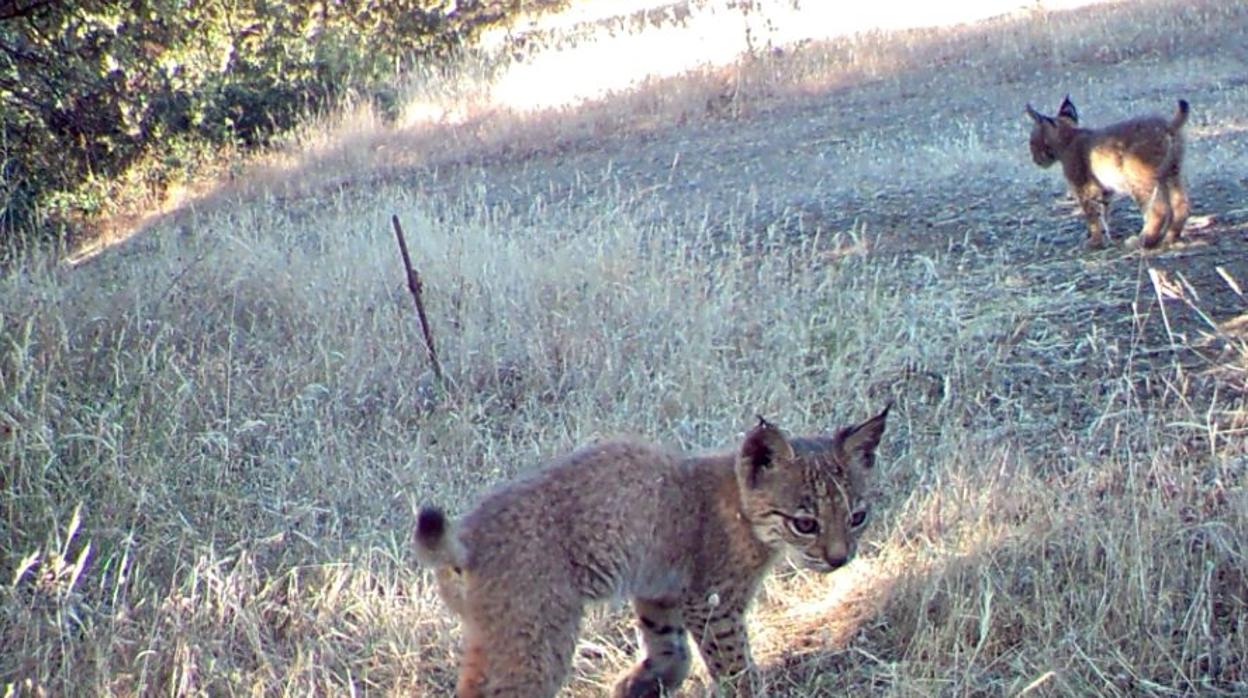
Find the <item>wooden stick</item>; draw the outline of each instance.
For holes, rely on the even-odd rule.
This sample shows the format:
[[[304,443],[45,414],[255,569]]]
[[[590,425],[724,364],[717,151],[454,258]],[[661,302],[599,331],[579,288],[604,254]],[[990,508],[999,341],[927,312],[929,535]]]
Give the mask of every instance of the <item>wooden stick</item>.
[[[437,355],[433,338],[422,299],[422,292],[423,286],[418,273],[413,267],[398,216],[392,214],[392,223],[404,263],[409,291],[413,297],[419,318],[426,348],[434,373],[440,385],[445,385],[445,379]]]

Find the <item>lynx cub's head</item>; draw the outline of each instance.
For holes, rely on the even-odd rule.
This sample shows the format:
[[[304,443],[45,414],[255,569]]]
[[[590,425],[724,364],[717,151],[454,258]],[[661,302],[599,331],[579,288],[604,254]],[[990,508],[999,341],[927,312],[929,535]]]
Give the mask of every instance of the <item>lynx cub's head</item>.
[[[736,470],[744,512],[759,540],[776,549],[788,549],[808,568],[825,572],[841,567],[854,557],[857,539],[868,521],[870,506],[867,490],[871,479],[875,451],[885,427],[887,409],[862,424],[845,428],[830,436],[789,439],[780,429],[762,419],[746,436],[737,457]]]
[[[1029,103],[1026,107],[1026,111],[1033,121],[1033,126],[1030,136],[1030,148],[1034,163],[1043,168],[1048,168],[1059,160],[1058,150],[1063,139],[1069,139],[1070,134],[1078,125],[1078,113],[1073,103],[1067,95],[1060,106],[1056,117],[1045,116],[1032,108]]]

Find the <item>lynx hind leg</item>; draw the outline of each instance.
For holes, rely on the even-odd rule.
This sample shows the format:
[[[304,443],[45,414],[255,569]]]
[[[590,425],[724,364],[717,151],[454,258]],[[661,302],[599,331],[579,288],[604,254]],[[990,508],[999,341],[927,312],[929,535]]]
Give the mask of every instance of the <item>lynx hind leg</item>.
[[[677,687],[685,680],[690,668],[690,655],[687,638],[679,603],[671,601],[659,601],[637,599],[634,603],[644,657],[615,687],[613,694],[614,698],[658,698],[665,695],[673,695]]]
[[[457,698],[484,698],[487,679],[489,650],[487,639],[480,637],[480,633],[476,631],[469,622],[464,622],[463,654],[460,663],[456,693]]]
[[[1158,247],[1171,224],[1172,216],[1169,188],[1164,181],[1159,181],[1151,188],[1134,191],[1134,197],[1139,205],[1144,217],[1143,225],[1139,234],[1127,240],[1127,246],[1133,249],[1141,247],[1148,249]]]
[[[513,603],[507,613],[495,613],[489,618],[464,618],[464,651],[457,687],[457,698],[553,698],[563,683],[570,665],[579,629],[581,608],[554,609],[525,606],[526,613],[519,617],[512,610],[524,603]]]
[[[1166,242],[1174,242],[1180,239],[1185,225],[1190,213],[1190,204],[1184,184],[1179,177],[1172,177],[1168,183],[1169,199],[1171,211],[1171,218],[1166,235]]]
[[[765,695],[761,678],[751,656],[743,606],[731,605],[697,609],[686,613],[690,620],[689,630],[696,640],[701,654],[713,681],[725,691],[727,696],[738,698],[754,698]]]
[[[1091,187],[1075,193],[1084,215],[1088,232],[1087,246],[1091,249],[1099,249],[1105,247],[1108,228],[1106,219],[1108,206],[1108,194],[1098,188]]]

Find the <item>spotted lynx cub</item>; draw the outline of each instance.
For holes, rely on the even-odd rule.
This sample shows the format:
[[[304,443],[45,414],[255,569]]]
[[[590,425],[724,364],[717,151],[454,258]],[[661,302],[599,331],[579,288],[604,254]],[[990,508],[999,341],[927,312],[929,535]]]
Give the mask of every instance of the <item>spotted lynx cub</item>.
[[[791,439],[761,417],[736,452],[690,458],[636,442],[616,441],[586,447],[529,476],[494,490],[457,523],[434,507],[421,508],[413,537],[420,562],[436,569],[442,599],[461,617],[464,644],[457,691],[459,697],[553,697],[565,679],[586,602],[632,596],[645,657],[615,685],[614,696],[633,698],[671,694],[687,675],[691,661],[685,632],[692,635],[714,680],[742,697],[762,695],[758,673],[751,659],[743,616],[765,573],[781,551],[788,550],[807,568],[827,573],[844,565],[855,555],[856,541],[868,519],[867,488],[888,409],[871,419],[833,434]]]
[[[1090,248],[1104,247],[1107,232],[1106,213],[1109,197],[1116,191],[1131,195],[1145,216],[1141,233],[1126,240],[1127,247],[1154,248],[1163,240],[1174,243],[1181,235],[1191,207],[1180,175],[1185,145],[1181,131],[1189,113],[1189,103],[1179,99],[1177,113],[1169,120],[1156,116],[1134,118],[1098,129],[1079,129],[1077,111],[1068,96],[1061,104],[1056,117],[1042,115],[1027,104],[1026,113],[1034,123],[1030,138],[1030,149],[1035,164],[1046,168],[1059,161],[1072,192],[1079,202],[1087,222]]]

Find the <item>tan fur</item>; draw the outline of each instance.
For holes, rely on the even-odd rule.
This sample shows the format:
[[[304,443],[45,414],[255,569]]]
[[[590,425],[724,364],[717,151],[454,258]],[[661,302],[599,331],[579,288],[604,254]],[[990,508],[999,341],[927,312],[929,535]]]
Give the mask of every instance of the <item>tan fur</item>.
[[[1098,129],[1079,128],[1076,108],[1067,96],[1056,117],[1044,116],[1027,104],[1026,113],[1034,123],[1029,142],[1034,163],[1046,168],[1060,161],[1064,175],[1086,218],[1090,247],[1103,247],[1107,233],[1106,211],[1109,198],[1115,191],[1132,195],[1144,216],[1144,223],[1140,233],[1127,240],[1128,247],[1155,247],[1163,241],[1174,242],[1180,238],[1191,207],[1181,177],[1184,143],[1181,130],[1188,116],[1189,104],[1181,99],[1175,115],[1169,120],[1156,116],[1135,118]]]
[[[743,616],[772,561],[786,549],[804,566],[824,572],[838,568],[854,557],[857,539],[865,525],[874,452],[885,427],[886,410],[870,420],[833,434],[793,439],[762,419],[734,453],[689,458],[638,442],[614,441],[584,448],[535,473],[492,492],[456,524],[432,507],[421,508],[414,537],[418,559],[436,568],[441,594],[462,618],[464,647],[457,692],[460,698],[546,698],[555,694],[564,681],[586,603],[621,596],[632,596],[645,657],[616,686],[614,696],[633,698],[671,694],[689,673],[690,655],[686,634],[692,635],[713,678],[739,696],[763,695],[750,654]]]

